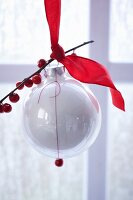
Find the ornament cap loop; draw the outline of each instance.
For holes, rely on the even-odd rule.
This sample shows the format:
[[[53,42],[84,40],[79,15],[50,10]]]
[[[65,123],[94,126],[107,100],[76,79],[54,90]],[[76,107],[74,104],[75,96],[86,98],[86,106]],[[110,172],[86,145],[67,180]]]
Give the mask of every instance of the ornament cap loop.
[[[61,76],[64,75],[65,69],[65,67],[63,66],[52,66],[47,68],[46,67],[46,72],[48,77],[55,77],[55,75]]]

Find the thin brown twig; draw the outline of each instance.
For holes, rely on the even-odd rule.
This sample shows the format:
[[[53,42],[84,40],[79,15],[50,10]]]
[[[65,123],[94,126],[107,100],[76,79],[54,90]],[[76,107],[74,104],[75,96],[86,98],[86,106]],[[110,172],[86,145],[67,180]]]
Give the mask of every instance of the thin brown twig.
[[[8,97],[12,94],[21,86],[29,79],[35,75],[39,73],[48,65],[55,60],[53,59],[49,59],[45,65],[35,72],[26,78],[15,88],[0,100],[0,104],[1,103]],[[81,44],[66,51],[65,50],[65,54],[66,54],[79,48],[90,43],[91,43],[95,42],[92,40],[90,41],[88,41]]]

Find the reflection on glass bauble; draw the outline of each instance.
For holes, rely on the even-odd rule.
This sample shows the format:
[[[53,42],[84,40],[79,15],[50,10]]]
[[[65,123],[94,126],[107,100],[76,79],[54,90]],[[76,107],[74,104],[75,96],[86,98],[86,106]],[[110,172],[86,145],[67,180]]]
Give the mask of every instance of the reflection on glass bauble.
[[[47,68],[47,78],[29,94],[25,100],[24,107],[23,118],[25,130],[25,134],[29,140],[32,145],[39,151],[51,157],[57,158],[61,158],[72,157],[85,150],[93,143],[98,135],[101,123],[101,112],[99,104],[95,97],[85,84],[82,84],[78,81],[65,75],[63,67],[58,67],[54,68]]]

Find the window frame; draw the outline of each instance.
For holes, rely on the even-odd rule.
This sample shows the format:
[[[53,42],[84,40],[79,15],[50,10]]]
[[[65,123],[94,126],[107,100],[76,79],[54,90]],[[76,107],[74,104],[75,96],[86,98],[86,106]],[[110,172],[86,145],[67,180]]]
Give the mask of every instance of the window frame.
[[[114,63],[109,61],[109,41],[110,19],[110,4],[111,0],[91,0],[90,5],[90,37],[94,39],[95,45],[90,50],[90,57],[95,60],[103,64],[107,68],[110,73],[113,80],[114,81],[126,83],[133,82],[132,73],[133,75],[133,63]],[[92,200],[108,200],[108,188],[107,165],[108,167],[107,159],[108,145],[107,141],[108,135],[107,131],[108,117],[108,111],[107,107],[108,101],[108,94],[107,89],[99,87],[92,85],[91,88],[97,97],[100,103],[102,112],[102,125],[101,129],[100,134],[96,141],[88,151],[88,187],[87,200],[91,199]],[[100,35],[100,40],[98,39]]]
[[[108,113],[107,107],[108,101],[108,92],[106,88],[98,87],[94,85],[89,86],[93,91],[97,97],[100,103],[102,111],[102,121],[103,121],[99,137],[96,141],[88,151],[87,155],[86,180],[86,184],[84,199],[87,200],[91,199],[92,200],[107,200],[107,140],[108,134],[107,136]],[[133,75],[133,63],[111,63],[109,60],[109,24],[110,18],[109,14],[110,4],[110,0],[90,0],[90,25],[89,30],[90,34],[90,38],[96,42],[91,46],[90,51],[90,58],[96,60],[106,66],[110,73],[113,81],[122,82],[133,82],[132,73]],[[0,64],[1,71],[0,76],[0,82],[3,83],[5,82],[10,83],[22,80],[36,70],[34,64],[21,64],[23,65],[17,64]]]

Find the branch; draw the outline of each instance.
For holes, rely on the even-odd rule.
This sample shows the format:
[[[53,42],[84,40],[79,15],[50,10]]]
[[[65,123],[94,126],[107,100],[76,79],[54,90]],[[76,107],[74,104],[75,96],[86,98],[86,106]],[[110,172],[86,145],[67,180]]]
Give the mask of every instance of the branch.
[[[0,100],[0,104],[1,103],[8,97],[12,94],[21,86],[29,79],[35,75],[40,73],[43,69],[45,69],[46,66],[50,64],[50,63],[54,61],[54,59],[49,59],[45,65],[35,72],[26,78],[20,83],[22,84],[20,84],[9,93],[4,97]],[[90,41],[88,41],[81,44],[66,51],[65,50],[65,54],[66,54],[79,48],[90,43],[91,43],[95,42],[92,40]]]

